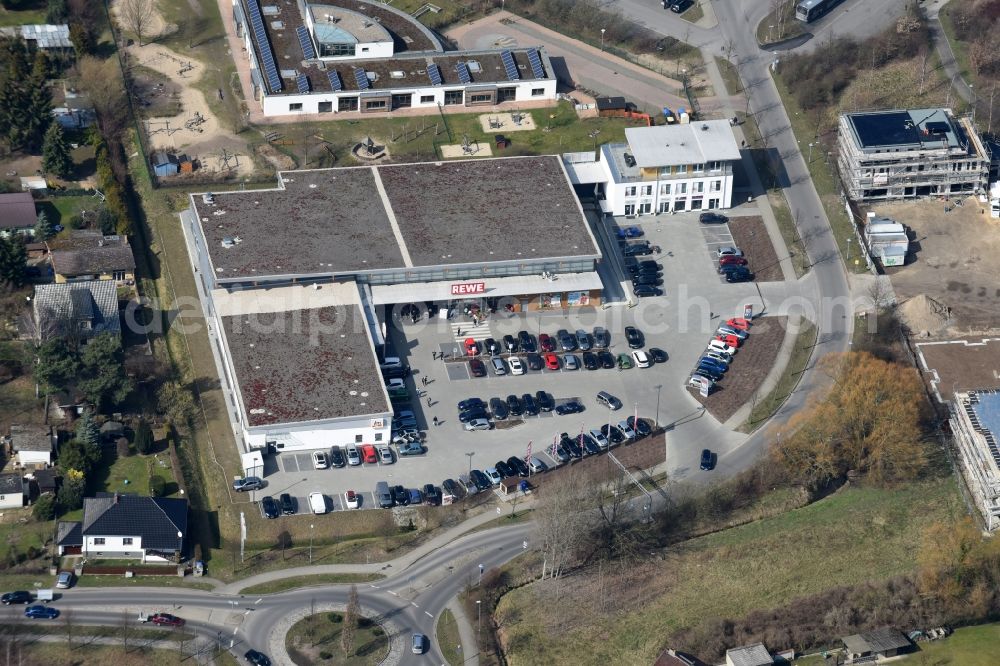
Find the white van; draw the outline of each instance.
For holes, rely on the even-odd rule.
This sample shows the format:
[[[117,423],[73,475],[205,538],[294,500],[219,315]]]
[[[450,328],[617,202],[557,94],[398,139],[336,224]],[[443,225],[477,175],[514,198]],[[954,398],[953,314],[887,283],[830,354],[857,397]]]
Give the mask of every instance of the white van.
[[[313,514],[321,515],[327,513],[326,498],[322,493],[316,492],[309,494],[308,498],[310,507]]]

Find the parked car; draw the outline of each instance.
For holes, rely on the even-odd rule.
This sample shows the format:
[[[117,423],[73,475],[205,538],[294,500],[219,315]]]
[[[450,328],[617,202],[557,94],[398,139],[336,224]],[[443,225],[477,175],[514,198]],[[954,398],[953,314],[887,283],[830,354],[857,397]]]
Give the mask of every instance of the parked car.
[[[488,477],[481,471],[477,469],[473,469],[470,473],[471,478],[477,488],[480,492],[490,489],[492,487],[492,483]]]
[[[470,374],[474,377],[485,377],[487,373],[485,364],[480,359],[470,359],[469,363],[470,369]]]
[[[745,266],[749,263],[743,256],[727,255],[719,258],[720,267],[729,265],[738,266]]]
[[[308,495],[308,500],[312,514],[321,515],[327,513],[326,497],[321,492],[313,492]]]
[[[749,335],[745,330],[740,329],[731,327],[727,325],[721,325],[717,330],[717,332],[722,334],[729,335],[733,335],[741,340],[745,340]]]
[[[575,332],[577,347],[582,351],[589,351],[592,347],[592,341],[589,333],[581,329]]]
[[[503,359],[498,357],[491,358],[491,362],[495,376],[503,376],[507,374],[507,368],[505,363]]]
[[[184,626],[185,622],[183,619],[168,613],[157,613],[148,617],[148,622],[158,626],[166,626],[179,627]]]
[[[728,218],[724,215],[712,212],[705,212],[700,214],[699,219],[700,223],[705,224],[724,223],[728,222]]]
[[[318,470],[329,468],[329,462],[326,453],[322,451],[312,451],[312,460],[314,468]]]
[[[528,353],[525,357],[525,361],[529,370],[534,371],[540,371],[543,367],[543,361],[541,356],[536,353]]]
[[[499,485],[503,478],[499,472],[495,467],[491,467],[484,471],[485,476],[488,480],[490,482],[491,486],[495,486]]]
[[[725,256],[743,256],[743,252],[739,248],[732,246],[722,246],[717,249],[717,257],[721,258]]]
[[[449,495],[452,501],[463,498],[465,494],[464,490],[457,482],[449,478],[442,481],[442,505],[446,502],[445,497]]]
[[[421,455],[425,452],[425,448],[418,442],[414,442],[404,442],[397,445],[397,456],[410,456]]]
[[[551,412],[554,408],[554,400],[550,393],[540,390],[535,393],[535,399],[541,412]]]
[[[511,356],[508,360],[509,369],[511,374],[516,376],[525,374],[525,367],[521,360],[516,356]]]
[[[709,342],[708,348],[726,353],[730,356],[734,355],[738,348],[729,345],[722,341],[714,339]]]
[[[561,350],[565,352],[569,352],[575,350],[576,346],[576,340],[574,336],[565,329],[561,329],[557,332],[557,336]]]
[[[3,605],[20,604],[29,604],[34,599],[29,591],[15,591],[13,592],[5,593],[0,597],[0,601]]]
[[[392,498],[395,504],[399,506],[405,506],[409,505],[410,497],[409,493],[405,487],[401,485],[394,485],[391,490]]]
[[[579,369],[580,365],[578,357],[574,354],[564,354],[563,359],[563,368],[568,371],[574,371]]]
[[[279,517],[280,511],[277,503],[271,496],[264,496],[261,501],[261,510],[266,519],[274,519]]]
[[[531,456],[528,462],[528,466],[532,474],[533,473],[540,473],[544,472],[548,470],[548,466],[546,463],[536,456]]]
[[[283,515],[294,515],[296,511],[295,501],[289,493],[282,493],[279,498],[281,509]]]
[[[594,347],[598,349],[607,349],[610,345],[610,333],[603,327],[598,326],[593,329]]]
[[[264,487],[263,481],[259,477],[251,476],[246,478],[236,479],[233,482],[233,490],[239,492],[258,490]]]
[[[517,339],[513,336],[508,334],[503,336],[502,340],[505,350],[509,353],[516,353],[518,350],[518,344]]]
[[[707,471],[713,469],[715,465],[715,455],[708,449],[703,449],[700,461],[700,469]]]
[[[509,411],[512,416],[521,416],[523,413],[523,407],[518,397],[514,394],[509,394],[506,399],[506,403]]]
[[[633,362],[631,357],[628,354],[622,353],[617,356],[617,364],[619,369],[631,369],[633,366]]]
[[[748,331],[752,324],[750,321],[744,318],[732,318],[726,321],[726,325],[735,328],[746,331]]]
[[[623,256],[627,257],[642,256],[653,254],[655,250],[654,247],[647,244],[638,244],[630,243],[622,249]]]
[[[490,400],[490,411],[495,421],[496,420],[505,420],[509,414],[509,409],[506,403],[499,398],[495,397]]]
[[[710,349],[705,351],[703,355],[705,357],[713,359],[719,361],[727,366],[728,366],[731,361],[731,356],[722,352],[716,351]]]
[[[523,405],[523,410],[525,415],[534,416],[538,415],[539,409],[533,397],[530,393],[526,393],[521,396],[521,401]]]
[[[563,463],[568,462],[571,457],[567,449],[561,444],[557,444],[553,456],[560,464]]]
[[[591,438],[586,434],[582,434],[578,437],[578,441],[581,445],[586,456],[587,455],[595,455],[600,453],[601,449],[592,438]]]
[[[477,470],[471,470],[469,475],[464,474],[460,475],[458,482],[463,492],[463,495],[471,496],[477,494],[480,490],[471,473]]]
[[[393,464],[395,461],[391,449],[388,445],[382,445],[378,447],[379,462],[384,465],[389,464]]]
[[[623,403],[619,399],[611,394],[604,391],[602,391],[597,394],[596,398],[598,403],[603,405],[613,411],[621,409]]]
[[[369,444],[364,444],[359,448],[364,464],[376,464],[378,461],[378,455],[374,446]]]
[[[619,429],[609,424],[602,425],[600,430],[603,436],[609,441],[611,445],[620,444],[625,441],[625,436]]]
[[[620,228],[620,227],[616,229],[616,236],[620,239],[641,238],[644,234],[643,230],[637,226],[628,226],[630,227]]]
[[[494,468],[502,479],[508,478],[517,475],[515,470],[508,466],[506,462],[502,460],[495,462]]]
[[[58,574],[55,586],[58,589],[69,589],[75,584],[75,576],[73,572],[67,571],[63,571]]]
[[[496,340],[491,337],[485,339],[482,346],[484,353],[494,356],[500,353],[500,347]]]
[[[699,359],[699,365],[707,365],[715,367],[720,373],[725,373],[728,369],[728,364],[724,362],[707,356],[704,356]]]
[[[716,382],[722,379],[722,373],[712,366],[706,365],[700,365],[695,369],[694,373],[708,378]]]
[[[478,342],[473,338],[469,337],[464,342],[464,347],[466,355],[471,356],[476,356],[480,354],[480,346]]]
[[[584,408],[582,404],[576,401],[571,401],[560,405],[555,408],[555,412],[559,415],[569,415],[583,412]]]
[[[345,459],[341,447],[337,446],[332,446],[330,453],[330,462],[333,467],[342,468],[345,466]]]
[[[687,10],[693,3],[693,0],[674,0],[670,5],[670,11],[674,13],[681,14]]]
[[[754,280],[754,274],[748,270],[745,269],[741,271],[727,271],[725,274],[725,278],[726,282],[731,283],[749,282]]]
[[[24,617],[35,619],[54,619],[59,616],[59,612],[56,608],[40,605],[33,605],[25,608],[24,613]]]
[[[414,506],[418,506],[423,504],[423,496],[421,492],[418,488],[408,488],[407,492],[409,496],[409,504]]]
[[[523,477],[528,477],[530,472],[528,464],[523,459],[516,456],[511,456],[506,462],[507,466],[518,476]]]
[[[252,649],[243,654],[246,661],[253,666],[271,666],[271,660],[263,653]]]
[[[468,411],[476,407],[485,408],[486,404],[481,398],[476,397],[468,398],[461,401],[456,405],[459,412]]]
[[[423,487],[423,494],[426,504],[433,506],[441,505],[442,495],[441,490],[432,484],[425,484]]]
[[[636,438],[642,438],[648,436],[652,430],[648,422],[640,418],[637,419],[634,415],[627,418],[626,420],[628,424],[633,430],[635,432]]]
[[[555,351],[556,343],[548,334],[542,333],[538,337],[539,348],[543,352],[551,352]]]
[[[599,428],[589,430],[589,435],[601,449],[607,449],[609,445],[609,442],[607,438],[601,431]]]
[[[625,332],[626,340],[630,349],[638,349],[644,346],[644,336],[640,330],[632,326],[625,326]]]
[[[492,426],[489,420],[482,418],[476,418],[465,424],[465,431],[477,431],[490,430]]]
[[[582,353],[582,363],[584,368],[589,371],[598,369],[600,366],[597,355],[592,352],[588,351]]]
[[[560,442],[560,446],[564,448],[572,458],[582,458],[583,454],[583,450],[575,440],[575,438],[571,438],[565,433],[563,433]]]
[[[358,449],[353,445],[349,445],[346,450],[347,461],[350,466],[357,466],[361,464],[361,458]]]
[[[378,506],[384,509],[392,508],[395,504],[393,491],[385,481],[377,481],[373,495]]]
[[[664,282],[661,278],[654,274],[640,274],[632,278],[633,288],[641,286],[649,286],[658,287],[662,286]]]
[[[622,433],[626,440],[633,440],[637,437],[635,432],[628,423],[627,420],[622,420],[614,426]]]
[[[526,331],[519,331],[517,341],[521,351],[527,353],[532,353],[536,351],[537,347],[534,336]]]
[[[663,363],[667,361],[668,357],[667,353],[663,349],[653,347],[648,350],[648,354],[651,360],[656,363]]]
[[[664,291],[658,287],[640,284],[641,285],[634,286],[633,291],[636,297],[656,297],[664,295]]]
[[[546,353],[544,356],[545,366],[548,370],[552,370],[554,371],[559,369],[560,365],[558,356],[552,353]]]
[[[652,364],[648,355],[644,351],[640,350],[636,350],[632,352],[632,357],[635,363],[638,368],[649,368]]]

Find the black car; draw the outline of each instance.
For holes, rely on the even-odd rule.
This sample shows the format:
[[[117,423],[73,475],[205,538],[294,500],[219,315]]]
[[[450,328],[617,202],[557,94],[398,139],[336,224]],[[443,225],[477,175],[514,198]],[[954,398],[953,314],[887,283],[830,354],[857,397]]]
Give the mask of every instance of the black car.
[[[585,455],[594,455],[600,453],[601,449],[593,439],[588,434],[584,434],[579,437],[582,445]]]
[[[524,415],[534,416],[538,415],[539,409],[532,395],[528,393],[522,395],[521,399],[523,406]]]
[[[616,367],[616,359],[611,353],[605,350],[602,350],[597,354],[600,365],[602,369],[612,369]]]
[[[387,380],[397,378],[404,379],[412,373],[408,366],[395,366],[388,368],[382,368],[381,371],[383,377]]]
[[[282,493],[279,499],[282,513],[285,515],[294,515],[296,512],[295,502],[289,493]]]
[[[529,477],[529,469],[524,460],[515,456],[511,456],[506,462],[507,466],[519,476],[522,477]]]
[[[485,407],[478,406],[474,408],[460,413],[459,416],[459,421],[462,423],[467,423],[475,419],[480,419],[489,418]]]
[[[432,484],[425,484],[423,487],[423,493],[426,504],[434,506],[441,504],[441,492],[437,487]]]
[[[601,432],[612,444],[619,444],[625,441],[625,436],[618,428],[608,424],[601,425]]]
[[[582,458],[583,454],[583,450],[575,438],[570,438],[566,433],[562,433],[561,444],[573,458]]]
[[[569,352],[576,350],[576,340],[575,336],[565,329],[562,329],[557,332],[556,337],[562,351]]]
[[[594,347],[597,349],[607,349],[610,345],[610,333],[603,327],[595,327],[593,331]]]
[[[635,244],[628,244],[623,250],[623,255],[627,257],[642,256],[653,254],[654,250],[652,246]]]
[[[721,264],[718,269],[718,274],[724,274],[736,272],[749,272],[749,270],[746,266],[733,263],[728,264]]]
[[[492,484],[483,472],[477,469],[473,469],[470,473],[470,478],[480,492],[488,490],[492,488]]]
[[[634,349],[641,349],[644,345],[644,334],[638,329],[628,325],[625,329],[626,338],[629,348]]]
[[[727,272],[724,277],[728,283],[735,283],[751,281],[754,279],[754,274],[744,268],[744,270],[740,271]]]
[[[448,494],[457,499],[461,499],[465,494],[464,490],[457,482],[449,478],[442,481],[442,486],[443,492]]]
[[[534,336],[523,330],[518,333],[517,341],[521,351],[527,353],[532,353],[537,351],[537,347]]]
[[[538,354],[533,352],[525,354],[525,361],[529,370],[534,371],[540,371],[543,367],[543,362],[541,356]]]
[[[457,406],[459,412],[471,410],[476,407],[481,407],[485,408],[486,404],[483,400],[477,397],[473,397],[460,401]]]
[[[704,224],[723,223],[727,222],[728,218],[721,214],[710,212],[705,212],[700,214],[699,219],[700,223]]]
[[[636,271],[630,271],[630,278],[634,283],[636,280],[651,279],[663,279],[663,272],[654,270],[638,270]]]
[[[650,271],[648,270],[662,271],[663,265],[653,260],[643,260],[629,266],[630,269],[635,268],[641,271]]]
[[[477,359],[471,359],[469,362],[470,368],[470,372],[473,377],[485,377],[487,373],[485,365],[481,360]]]
[[[265,517],[269,519],[279,518],[280,512],[278,504],[271,496],[265,496],[261,501],[261,509]]]
[[[584,408],[582,404],[576,401],[572,401],[556,406],[555,410],[558,415],[567,415],[584,412]]]
[[[648,297],[661,296],[664,294],[663,290],[657,287],[649,285],[637,285],[632,289],[636,297]]]
[[[667,361],[668,357],[667,353],[663,350],[659,348],[651,348],[646,351],[648,355],[654,363],[663,363]]]
[[[517,396],[513,394],[509,394],[506,399],[506,403],[510,413],[513,416],[521,416],[523,413],[523,408],[521,403]]]
[[[490,401],[490,410],[495,420],[503,420],[507,418],[509,414],[509,410],[506,403],[499,398],[494,397]]]
[[[592,352],[584,352],[582,355],[582,364],[586,370],[594,370],[599,369],[600,365],[596,354]]]
[[[494,467],[501,477],[505,479],[517,475],[516,471],[509,466],[508,466],[506,462],[501,460],[495,463]]]
[[[330,463],[333,467],[341,468],[345,466],[346,464],[345,458],[342,450],[338,445],[331,448]]]
[[[540,390],[535,393],[535,401],[536,401],[540,411],[545,412],[551,412],[554,408],[554,400],[552,396],[544,391]]]
[[[5,605],[18,604],[27,604],[33,601],[32,595],[27,591],[15,591],[13,592],[5,593],[0,597],[0,601]]]
[[[651,432],[651,428],[648,422],[642,418],[638,419],[634,416],[631,416],[626,419],[628,425],[636,434],[636,439],[648,436]]]
[[[710,470],[714,468],[715,464],[715,455],[708,449],[704,449],[701,454],[700,467],[701,470]]]
[[[516,353],[518,350],[518,344],[516,339],[511,335],[504,335],[502,339],[505,350],[509,353]]]
[[[271,660],[264,654],[256,650],[251,649],[246,652],[244,656],[248,663],[252,664],[254,666],[271,666]]]
[[[692,0],[675,0],[670,6],[670,11],[674,13],[680,14],[687,10],[692,4]]]
[[[401,506],[409,505],[410,501],[410,495],[408,490],[403,485],[397,485],[392,487],[391,492],[396,505]]]
[[[491,356],[499,355],[500,351],[500,347],[496,340],[492,338],[486,338],[483,342],[483,351]]]
[[[632,279],[632,283],[634,287],[641,286],[662,286],[664,282],[662,279],[654,275],[640,275]]]

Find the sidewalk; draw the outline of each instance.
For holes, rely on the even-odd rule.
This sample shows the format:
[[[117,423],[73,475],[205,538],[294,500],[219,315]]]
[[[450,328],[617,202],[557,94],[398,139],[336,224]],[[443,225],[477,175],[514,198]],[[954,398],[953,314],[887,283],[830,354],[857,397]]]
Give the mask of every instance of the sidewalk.
[[[462,662],[463,665],[472,666],[478,666],[479,662],[479,651],[476,639],[476,634],[457,597],[451,599],[446,607],[447,610],[450,610],[456,621],[460,636],[462,653],[465,658]]]

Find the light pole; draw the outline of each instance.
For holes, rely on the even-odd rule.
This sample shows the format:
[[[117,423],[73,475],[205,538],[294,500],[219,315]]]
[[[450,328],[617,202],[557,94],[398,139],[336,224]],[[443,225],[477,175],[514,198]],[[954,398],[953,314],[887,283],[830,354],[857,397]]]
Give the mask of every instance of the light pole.
[[[469,461],[469,470],[468,472],[471,477],[472,462],[472,458],[475,454],[474,450],[473,452],[467,452],[465,455],[468,457]]]
[[[853,239],[854,238],[848,237],[847,240],[847,254],[846,261],[849,262],[850,260],[851,243]]]
[[[971,107],[972,111],[971,116],[971,120],[974,127],[975,122],[976,106],[976,100],[974,88],[973,84],[969,84],[971,103]]]
[[[657,394],[657,398],[655,415],[654,420],[654,425],[657,429],[659,426],[658,421],[658,417],[660,402],[660,395],[662,387],[662,384],[656,386]]]
[[[310,524],[310,538],[309,557],[309,561],[311,565],[313,558],[313,544],[314,524]]]
[[[601,28],[600,33],[601,31],[601,49],[603,52],[604,48],[604,39],[606,30],[605,28]]]
[[[182,560],[182,548],[183,532],[179,531],[177,532],[178,542],[178,547],[177,556],[178,564],[180,564]]]
[[[481,599],[476,601],[478,611],[477,630],[477,647],[480,641],[481,629]]]
[[[484,566],[483,564],[479,564],[479,584],[481,587],[481,583],[484,570]]]
[[[812,158],[812,151],[814,144],[815,143],[811,142],[808,145],[809,148],[808,163],[811,164]]]

